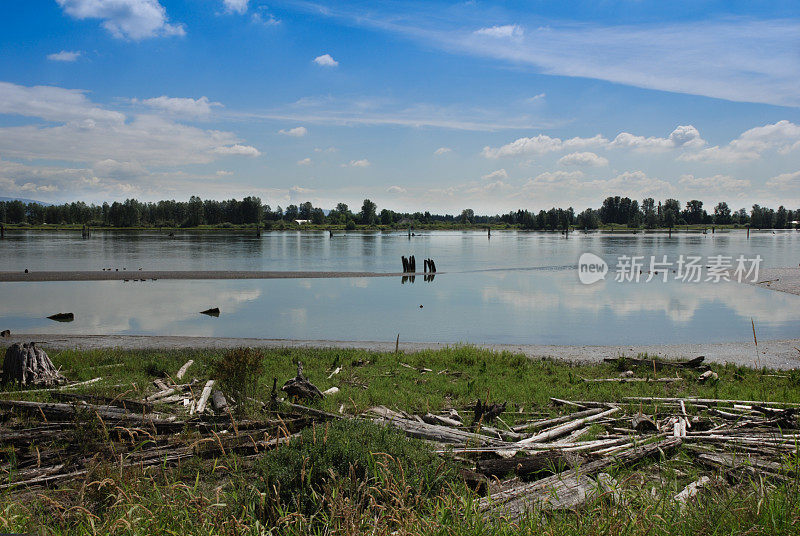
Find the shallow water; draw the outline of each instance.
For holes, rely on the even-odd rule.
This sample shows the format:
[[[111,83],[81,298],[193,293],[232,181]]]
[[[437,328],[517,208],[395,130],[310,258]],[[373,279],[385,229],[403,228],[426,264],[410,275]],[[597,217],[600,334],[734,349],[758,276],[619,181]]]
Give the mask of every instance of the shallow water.
[[[399,272],[401,255],[415,254],[420,268],[424,257],[434,257],[440,273],[429,283],[420,276],[402,283],[401,278],[287,280],[0,283],[0,328],[20,332],[94,334],[147,334],[347,340],[391,340],[422,341],[530,344],[645,344],[752,340],[751,316],[760,339],[800,338],[800,297],[736,283],[689,283],[656,277],[650,282],[615,282],[614,273],[618,255],[664,256],[673,262],[680,256],[762,256],[762,267],[797,266],[800,261],[800,232],[753,233],[748,241],[745,233],[621,235],[575,233],[566,238],[557,234],[494,231],[490,240],[483,232],[437,232],[409,237],[402,233],[339,233],[332,241],[326,232],[267,232],[259,239],[251,235],[185,233],[171,239],[160,233],[96,233],[87,241],[72,233],[10,233],[0,244],[0,270],[93,270],[103,268],[162,270],[319,270]],[[595,253],[610,263],[607,278],[591,285],[580,284],[575,264],[583,252]],[[74,311],[75,322],[59,323],[45,319],[52,313]],[[198,314],[209,307],[219,307],[223,313],[217,319]]]

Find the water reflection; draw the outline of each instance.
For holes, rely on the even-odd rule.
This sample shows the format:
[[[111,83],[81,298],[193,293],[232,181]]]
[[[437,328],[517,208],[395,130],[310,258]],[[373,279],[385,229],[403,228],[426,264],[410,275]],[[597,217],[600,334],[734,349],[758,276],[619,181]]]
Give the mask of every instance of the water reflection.
[[[796,313],[800,297],[735,283],[711,284],[664,283],[622,284],[611,281],[581,286],[574,270],[537,270],[438,275],[435,286],[410,284],[414,276],[401,276],[401,285],[387,278],[244,281],[152,281],[135,285],[116,282],[42,283],[0,283],[3,305],[0,315],[0,328],[21,332],[92,334],[150,334],[276,338],[281,339],[390,340],[400,332],[409,341],[539,344],[653,344],[660,343],[742,341],[752,340],[750,317],[754,320],[759,338],[783,339],[800,337]],[[45,319],[55,310],[75,312],[75,322],[60,324]],[[215,318],[197,313],[217,306],[222,314]]]
[[[485,232],[425,232],[408,239],[405,232],[340,233],[331,239],[326,231],[249,234],[197,234],[177,232],[173,240],[164,233],[96,233],[86,240],[68,233],[15,233],[0,242],[0,270],[44,269],[139,269],[332,270],[397,272],[401,256],[415,256],[425,268],[425,260],[435,258],[439,274],[423,272],[422,282],[436,285],[415,285],[416,275],[402,275],[400,287],[393,278],[321,280],[171,281],[44,283],[0,283],[0,328],[14,331],[89,334],[119,333],[317,339],[393,340],[400,331],[406,340],[452,342],[543,344],[593,344],[752,341],[751,316],[760,338],[800,338],[797,313],[800,297],[734,283],[693,284],[655,279],[650,283],[618,284],[611,280],[581,286],[574,268],[579,254],[592,251],[614,267],[618,256],[761,255],[765,266],[796,266],[800,234],[794,231],[772,234],[717,233],[713,235],[647,234],[628,235],[572,234],[568,239],[556,234],[495,231],[489,241]],[[46,319],[56,311],[74,311],[74,322],[61,324]],[[215,306],[221,310],[219,318],[198,314]]]

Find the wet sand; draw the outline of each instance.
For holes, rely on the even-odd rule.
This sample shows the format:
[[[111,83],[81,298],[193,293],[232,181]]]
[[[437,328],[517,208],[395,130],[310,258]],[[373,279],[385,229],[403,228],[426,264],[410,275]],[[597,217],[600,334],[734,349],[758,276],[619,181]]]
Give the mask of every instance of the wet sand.
[[[769,268],[760,270],[758,283],[753,283],[759,287],[797,295],[800,295],[800,267],[794,267],[792,268]]]
[[[114,271],[32,271],[28,273],[21,271],[0,271],[0,282],[43,282],[94,281],[155,280],[159,279],[170,280],[220,280],[253,279],[343,278],[394,277],[425,274],[364,272],[324,271],[232,271],[228,270],[208,271],[144,271],[136,270]]]
[[[757,359],[753,341],[741,342],[698,344],[592,346],[517,345],[505,344],[475,344],[471,346],[497,351],[506,351],[523,354],[533,358],[549,357],[570,362],[601,362],[604,358],[624,355],[635,356],[640,353],[672,359],[688,359],[704,355],[707,362],[720,364],[729,363],[752,367],[766,367],[785,370],[800,367],[800,339],[759,341]],[[70,335],[15,334],[9,339],[0,339],[0,345],[4,343],[38,341],[46,348],[59,349],[84,349],[118,348],[129,350],[174,349],[222,349],[244,346],[268,348],[353,348],[375,351],[392,352],[395,348],[395,341],[348,341],[202,337],[172,336],[104,335]],[[399,346],[401,351],[414,352],[458,346],[452,343],[401,342]]]

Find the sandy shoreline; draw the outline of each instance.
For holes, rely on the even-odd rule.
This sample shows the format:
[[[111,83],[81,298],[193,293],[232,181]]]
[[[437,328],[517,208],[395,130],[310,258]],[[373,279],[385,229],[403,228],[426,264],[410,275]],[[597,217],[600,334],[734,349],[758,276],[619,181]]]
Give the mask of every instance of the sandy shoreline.
[[[147,280],[157,279],[172,280],[225,280],[248,279],[290,279],[313,278],[357,278],[380,277],[395,277],[425,274],[364,272],[328,271],[233,271],[229,270],[183,271],[172,270],[150,271],[131,270],[119,271],[98,271],[34,271],[27,273],[19,271],[0,271],[0,282],[102,281]]]
[[[759,274],[759,281],[755,285],[763,288],[798,295],[800,295],[800,268],[795,267],[791,268],[770,268],[762,269]]]
[[[642,353],[675,359],[689,359],[703,354],[710,363],[733,363],[750,367],[759,366],[785,370],[800,367],[800,339],[760,341],[758,346],[760,363],[756,363],[756,354],[752,342],[740,342],[697,344],[593,346],[589,345],[576,346],[493,344],[474,344],[474,346],[495,351],[506,351],[525,354],[530,357],[548,357],[571,362],[599,362],[605,358]],[[180,349],[203,348],[222,349],[243,346],[270,348],[353,348],[377,351],[394,351],[395,341],[363,341],[301,340],[244,338],[170,336],[110,335],[71,335],[15,334],[9,339],[0,339],[6,343],[35,341],[50,349],[99,349],[103,348],[140,349]],[[400,349],[405,352],[412,352],[458,346],[452,343],[406,342],[400,340]]]

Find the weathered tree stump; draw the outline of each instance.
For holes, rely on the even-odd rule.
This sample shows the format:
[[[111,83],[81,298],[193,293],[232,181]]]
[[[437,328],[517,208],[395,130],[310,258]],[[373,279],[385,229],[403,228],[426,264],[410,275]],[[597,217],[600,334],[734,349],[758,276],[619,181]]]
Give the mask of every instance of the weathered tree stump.
[[[16,382],[24,387],[29,385],[50,387],[67,383],[67,379],[56,369],[44,350],[37,347],[34,342],[22,345],[16,343],[7,349],[4,360],[1,384]]]
[[[494,403],[492,404],[484,403],[479,399],[474,407],[474,413],[473,424],[477,423],[482,420],[484,422],[491,422],[504,412],[507,404],[505,401],[503,404]]]
[[[281,389],[290,396],[303,399],[319,399],[323,398],[322,392],[318,388],[305,378],[302,372],[303,368],[302,363],[298,361],[298,369],[297,376],[287,381]]]

